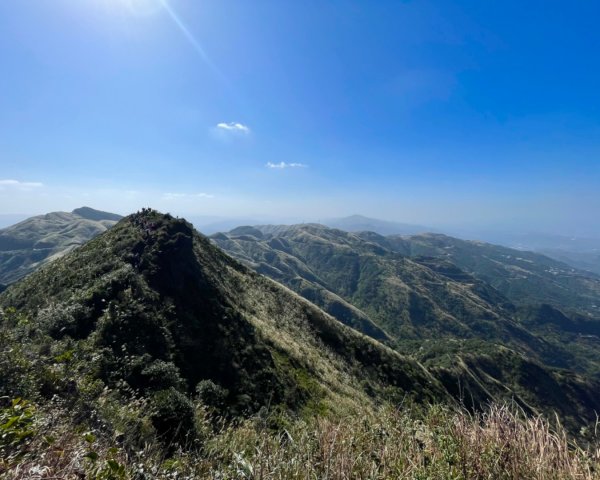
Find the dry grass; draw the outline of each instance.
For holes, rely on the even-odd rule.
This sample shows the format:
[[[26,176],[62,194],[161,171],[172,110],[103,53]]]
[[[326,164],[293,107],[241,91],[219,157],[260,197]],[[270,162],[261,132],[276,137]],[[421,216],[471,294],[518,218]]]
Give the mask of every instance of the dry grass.
[[[542,418],[525,418],[521,413],[505,407],[493,407],[483,414],[475,415],[434,407],[419,421],[408,413],[389,409],[380,410],[378,417],[365,418],[355,417],[335,422],[323,419],[297,427],[293,431],[274,435],[251,428],[236,432],[233,443],[229,435],[224,443],[216,438],[211,450],[215,458],[215,470],[210,474],[223,478],[283,479],[311,479],[318,478],[335,480],[358,479],[429,478],[476,479],[587,479],[600,478],[600,452],[596,449],[583,449],[570,442],[564,431],[554,432]]]
[[[540,479],[600,479],[600,450],[597,445],[584,448],[576,445],[559,426],[554,431],[542,417],[527,418],[521,412],[505,406],[493,406],[483,413],[474,415],[441,407],[432,407],[425,413],[383,408],[375,414],[357,415],[337,420],[318,418],[308,421],[296,421],[286,429],[275,432],[267,428],[268,419],[252,419],[236,427],[224,425],[206,437],[201,452],[178,452],[168,460],[150,445],[139,452],[125,453],[123,449],[114,449],[100,440],[93,444],[85,441],[84,436],[64,431],[50,446],[39,436],[27,447],[28,453],[20,460],[13,458],[11,466],[4,462],[4,479],[75,479],[79,478],[112,479],[191,479],[200,478],[273,480],[312,479],[344,480],[351,479]],[[110,469],[110,459],[124,468],[120,473]],[[99,458],[93,463],[86,455],[91,450],[96,451]]]

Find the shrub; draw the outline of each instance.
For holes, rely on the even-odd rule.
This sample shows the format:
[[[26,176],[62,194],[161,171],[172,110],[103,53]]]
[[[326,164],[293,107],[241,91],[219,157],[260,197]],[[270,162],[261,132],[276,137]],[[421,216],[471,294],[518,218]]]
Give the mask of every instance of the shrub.
[[[185,445],[190,445],[196,437],[194,417],[194,407],[192,402],[183,394],[172,387],[157,392],[151,397],[152,412],[151,419],[159,437],[163,443],[168,446]]]
[[[143,378],[146,387],[156,390],[164,390],[171,387],[178,388],[182,387],[184,383],[180,375],[179,369],[171,362],[167,362],[160,360],[156,360],[142,370],[141,374]]]
[[[201,402],[207,406],[218,410],[222,409],[225,405],[229,392],[228,390],[215,383],[211,380],[203,380],[196,386],[196,391]]]

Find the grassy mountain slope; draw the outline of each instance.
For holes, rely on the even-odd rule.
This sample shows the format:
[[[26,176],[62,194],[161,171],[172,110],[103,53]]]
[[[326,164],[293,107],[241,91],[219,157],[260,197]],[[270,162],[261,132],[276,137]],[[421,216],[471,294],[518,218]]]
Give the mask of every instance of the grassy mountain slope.
[[[366,232],[361,237],[384,247],[412,257],[427,256],[444,258],[469,273],[491,285],[516,304],[546,303],[562,308],[581,311],[594,315],[600,315],[600,277],[590,273],[577,270],[561,262],[537,253],[516,250],[483,242],[467,241],[439,234],[429,234],[406,237],[395,236],[383,237]]]
[[[492,288],[454,267],[421,263],[364,240],[357,235],[317,225],[299,225],[285,228],[274,234],[250,233],[249,229],[237,229],[229,233],[211,236],[212,240],[229,253],[261,272],[285,284],[302,295],[310,298],[322,307],[328,308],[312,291],[323,291],[322,297],[331,294],[360,309],[375,325],[379,325],[390,335],[397,339],[424,339],[436,335],[457,338],[502,338],[507,342],[516,335],[512,331],[520,329],[510,318],[510,312],[504,308],[512,308],[508,301]],[[355,329],[361,326],[350,322]],[[526,332],[521,332],[521,336],[526,337]]]
[[[199,395],[203,403],[229,417],[247,416],[267,408],[302,416],[370,410],[382,402],[454,403],[458,399],[477,409],[490,402],[513,400],[529,413],[557,413],[572,432],[589,423],[600,408],[599,384],[580,376],[547,368],[526,353],[535,351],[537,339],[492,309],[470,283],[462,284],[373,244],[364,245],[366,251],[356,255],[356,236],[338,238],[334,252],[330,241],[340,233],[304,227],[295,233],[304,256],[324,264],[317,274],[326,281],[339,280],[339,292],[352,291],[355,280],[345,272],[359,271],[356,298],[374,296],[376,310],[388,305],[395,309],[407,298],[409,302],[402,312],[418,334],[412,342],[426,347],[417,354],[427,366],[347,327],[295,293],[235,261],[194,230],[187,222],[146,210],[123,220],[109,231],[19,281],[0,294],[3,342],[16,347],[0,352],[0,397],[22,396],[42,402],[61,397],[80,420],[95,411],[106,411],[106,405],[129,405],[138,398],[146,406],[137,428],[186,443],[197,430],[192,399]],[[433,335],[424,339],[427,325],[433,326]],[[498,345],[505,334],[507,347]],[[382,257],[391,265],[382,267]],[[463,331],[470,337],[462,341]]]
[[[600,276],[600,249],[597,248],[591,251],[580,252],[557,249],[542,249],[538,251],[543,254],[549,257],[572,266],[580,270],[586,270]]]
[[[56,212],[30,218],[10,227],[0,230],[0,283],[9,284],[19,279],[43,265],[70,251],[103,232],[116,223],[121,217],[115,214],[95,210],[88,207],[83,207],[70,212]]]
[[[0,295],[0,304],[6,312],[15,309],[23,319],[5,314],[2,321],[29,328],[20,343],[36,337],[36,345],[27,347],[28,352],[37,351],[36,370],[17,374],[14,366],[0,374],[1,395],[49,396],[55,393],[78,399],[92,386],[123,392],[136,391],[159,406],[166,402],[185,403],[185,397],[206,383],[222,394],[218,406],[229,415],[247,415],[267,406],[298,412],[321,412],[362,408],[386,398],[413,398],[418,401],[452,401],[442,384],[421,365],[344,326],[307,301],[273,281],[255,273],[229,257],[196,232],[187,222],[149,210],[131,216],[80,248],[47,265],[13,285]],[[52,382],[55,359],[69,357],[69,371],[65,378]],[[185,417],[155,419],[153,426],[160,432],[171,432]],[[40,372],[38,392],[26,392],[15,378],[26,378]]]
[[[584,422],[595,409],[594,392],[600,392],[595,380],[585,380],[572,373],[561,373],[553,368],[574,369],[584,373],[593,370],[597,357],[588,358],[571,354],[568,346],[552,343],[528,329],[521,323],[516,307],[494,288],[442,258],[429,257],[412,259],[353,234],[317,225],[300,225],[288,227],[243,227],[231,232],[212,236],[212,240],[228,252],[255,269],[278,280],[319,305],[328,308],[321,299],[329,293],[358,308],[389,337],[381,340],[406,354],[410,354],[422,361],[443,380],[447,388],[467,403],[513,398],[524,408],[532,412],[558,410],[574,424]],[[587,393],[579,395],[580,384]],[[357,329],[362,325],[348,322]],[[347,318],[339,316],[340,320],[346,322]]]
[[[600,406],[599,386],[571,373],[547,369],[508,348],[489,348],[485,355],[459,347],[455,353],[446,350],[447,364],[428,360],[428,368],[345,326],[287,288],[249,269],[219,250],[184,221],[146,210],[121,220],[115,227],[14,284],[0,295],[0,342],[9,347],[0,350],[0,475],[27,479],[40,473],[52,478],[264,478],[355,477],[386,478],[417,475],[427,479],[477,475],[494,478],[510,469],[513,478],[543,478],[550,473],[590,479],[595,457],[583,450],[568,450],[566,437],[552,435],[543,419],[525,420],[495,407],[481,417],[439,406],[429,407],[430,402],[455,405],[453,397],[476,403],[478,408],[493,400],[513,399],[528,413],[556,411],[573,434],[592,421]],[[345,268],[355,255],[340,242],[344,255],[334,252],[330,261]],[[440,274],[421,264],[410,265],[418,273],[441,281]],[[328,243],[311,231],[298,233],[305,242]],[[448,266],[440,267],[457,281],[469,279]],[[371,256],[388,255],[370,243]],[[35,403],[17,400],[7,405],[6,398],[25,397]],[[365,274],[372,275],[370,262],[365,262]]]
[[[562,357],[567,362],[562,365],[600,377],[600,277],[590,273],[574,269],[565,264],[537,253],[522,251],[481,242],[466,241],[438,234],[430,234],[405,237],[394,236],[386,237],[364,231],[360,236],[383,247],[406,255],[423,264],[444,264],[457,265],[463,271],[491,285],[519,307],[514,316],[524,328],[546,342],[557,358]]]
[[[593,441],[593,428],[584,431],[600,408],[598,385],[568,372],[552,371],[507,348],[471,354],[462,347],[445,366],[439,362],[427,368],[350,329],[283,286],[242,266],[193,230],[187,222],[146,210],[121,220],[115,227],[16,283],[0,294],[0,344],[11,347],[0,350],[0,476],[8,478],[100,478],[104,479],[179,478],[460,478],[499,478],[510,470],[512,478],[592,478],[598,460],[591,451],[569,448],[569,438],[560,425],[554,434],[544,418],[524,418],[522,413],[557,413],[571,433]],[[512,399],[522,408],[514,413],[505,408],[486,408],[486,403]],[[485,411],[474,415],[456,408],[456,397]]]
[[[285,239],[277,238],[263,242],[264,237],[262,232],[251,227],[238,227],[230,232],[229,236],[222,234],[216,234],[211,237],[219,246],[238,259],[243,261],[257,271],[291,288],[335,317],[343,323],[376,339],[389,339],[388,335],[368,317],[368,315],[355,306],[349,303],[333,291],[327,288],[326,281],[320,278],[301,260],[292,253],[285,250],[290,248]]]

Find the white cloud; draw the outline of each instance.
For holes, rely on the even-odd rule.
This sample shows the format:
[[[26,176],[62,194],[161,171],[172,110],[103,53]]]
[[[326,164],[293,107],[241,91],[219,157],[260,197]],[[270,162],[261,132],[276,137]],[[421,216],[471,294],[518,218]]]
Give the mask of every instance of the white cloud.
[[[221,122],[216,125],[216,128],[221,131],[225,131],[239,133],[248,134],[250,131],[249,127],[241,123],[237,122],[228,122],[230,123]]]
[[[214,195],[202,192],[198,193],[167,193],[163,194],[163,199],[168,200],[184,199],[203,198],[214,198]]]
[[[44,185],[40,182],[24,182],[12,179],[0,179],[0,190],[10,189],[25,190],[29,190],[33,188],[38,188]]]
[[[275,169],[296,168],[304,168],[308,167],[308,165],[300,163],[288,163],[281,161],[283,162],[277,163],[267,162],[266,167],[268,168]]]

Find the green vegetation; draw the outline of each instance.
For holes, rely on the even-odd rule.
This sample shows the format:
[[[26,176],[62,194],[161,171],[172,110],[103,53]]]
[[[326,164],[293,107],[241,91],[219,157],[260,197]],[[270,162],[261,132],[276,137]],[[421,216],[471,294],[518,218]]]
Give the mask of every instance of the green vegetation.
[[[460,279],[450,279],[428,267],[352,234],[318,225],[300,225],[278,230],[276,234],[264,234],[258,237],[247,234],[240,236],[233,233],[228,236],[221,234],[212,238],[216,244],[235,257],[262,273],[284,284],[323,308],[341,321],[379,340],[421,339],[437,336],[488,338],[512,337],[506,330],[517,325],[507,325],[508,315],[501,303],[489,301],[483,293],[495,300],[492,289],[485,293],[485,287],[463,272]],[[338,300],[336,305],[331,301],[332,297]]]
[[[139,446],[149,437],[163,439],[170,449],[193,443],[200,434],[196,425],[194,398],[198,397],[211,414],[231,419],[248,417],[268,407],[302,416],[316,412],[348,411],[377,403],[378,392],[393,390],[397,396],[425,400],[452,401],[442,385],[418,364],[339,324],[308,302],[232,260],[198,234],[184,221],[146,209],[125,219],[109,231],[11,286],[0,298],[2,345],[9,346],[0,352],[0,395],[9,398],[23,397],[44,405],[54,398],[61,398],[78,418],[87,418],[94,412],[114,422],[112,429],[133,432],[127,443]],[[127,410],[133,405],[138,411],[131,417]]]
[[[439,234],[428,234],[405,237],[396,236],[384,237],[366,233],[370,241],[374,241],[388,249],[413,257],[435,257],[444,258],[470,274],[494,287],[512,302],[519,305],[526,305],[546,303],[562,309],[577,310],[597,316],[600,312],[594,305],[599,305],[600,293],[600,277],[591,273],[575,270],[566,264],[537,253],[522,251],[481,242],[463,240]]]
[[[335,311],[358,322],[397,350],[347,327],[292,291],[238,263],[180,219],[144,208],[82,246],[30,274],[0,294],[0,474],[8,478],[91,478],[95,479],[216,478],[547,478],[591,478],[597,475],[595,412],[600,411],[599,384],[576,374],[541,364],[543,342],[521,325],[538,322],[531,311],[517,322],[493,301],[495,293],[449,265],[425,266],[352,236],[333,244],[312,230],[302,231],[296,240],[264,237],[259,243],[255,231],[243,230],[244,246],[268,254],[263,240],[294,273],[303,269],[302,288],[320,288],[321,300],[339,304]],[[395,326],[391,319],[381,328],[371,319],[393,311],[411,327]],[[550,323],[564,329],[572,326],[555,314]],[[511,403],[510,409],[488,405]],[[456,277],[441,282],[442,274]]]
[[[202,431],[202,440],[166,454],[161,444],[149,439],[140,449],[132,449],[122,442],[120,433],[109,432],[102,427],[85,430],[85,423],[73,424],[69,413],[59,407],[34,411],[35,434],[3,451],[0,473],[10,480],[37,478],[82,478],[108,480],[160,479],[310,479],[319,478],[342,479],[358,478],[373,479],[407,478],[420,479],[540,479],[596,479],[600,471],[600,457],[593,447],[582,447],[571,441],[562,428],[552,429],[543,418],[526,416],[519,408],[491,407],[479,414],[437,406],[416,409],[406,406],[399,408],[384,406],[375,410],[339,417],[314,416],[303,420],[285,418],[278,412],[264,411],[241,422],[233,423],[215,418],[209,419],[201,403],[195,402],[195,420]]]
[[[571,430],[578,431],[578,426],[593,421],[600,405],[588,399],[599,397],[600,385],[596,379],[600,357],[597,342],[600,322],[582,316],[575,321],[574,313],[561,323],[551,322],[550,309],[532,305],[531,310],[513,305],[509,299],[485,280],[486,268],[496,268],[504,282],[512,282],[507,276],[514,262],[525,263],[552,292],[556,282],[555,276],[544,271],[557,263],[542,256],[518,252],[523,258],[505,258],[507,249],[435,235],[408,237],[386,237],[367,232],[357,235],[317,225],[298,225],[289,227],[245,227],[211,237],[216,244],[248,265],[282,283],[327,311],[341,321],[424,363],[443,383],[452,395],[474,408],[487,402],[515,401],[530,414],[558,412]],[[469,258],[469,265],[456,266],[451,260]],[[344,308],[332,308],[331,297],[344,304]],[[571,277],[592,281],[591,277],[573,274],[569,271]],[[530,259],[527,255],[542,258],[539,262]],[[531,301],[535,303],[539,297],[532,294]],[[535,281],[527,288],[536,289]]]
[[[35,411],[34,407],[28,401],[18,398],[11,401],[9,405],[0,411],[0,456],[9,455],[14,448],[21,445],[31,438],[34,434],[33,425],[33,418]]]

